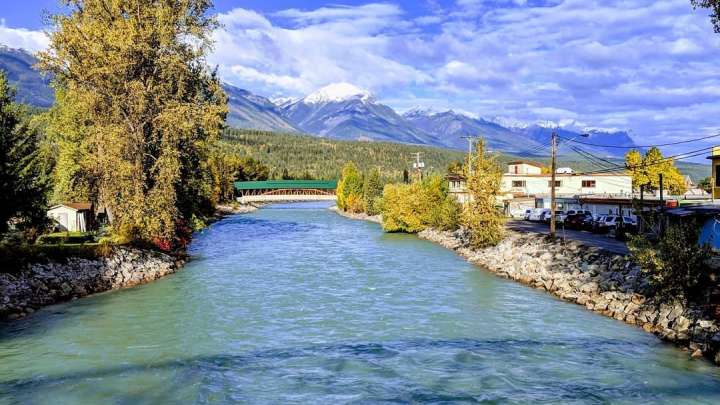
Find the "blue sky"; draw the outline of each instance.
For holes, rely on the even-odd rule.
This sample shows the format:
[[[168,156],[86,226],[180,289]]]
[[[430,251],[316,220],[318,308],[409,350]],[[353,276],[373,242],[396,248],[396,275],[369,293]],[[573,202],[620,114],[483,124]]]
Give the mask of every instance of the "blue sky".
[[[214,34],[216,46],[208,62],[219,67],[224,80],[267,97],[300,97],[333,82],[349,82],[372,91],[379,100],[401,111],[414,107],[456,110],[483,117],[530,122],[547,120],[578,128],[628,129],[640,143],[661,143],[713,134],[720,130],[717,118],[720,107],[720,35],[713,33],[706,10],[694,11],[688,0],[435,0],[373,2],[358,1],[215,0],[217,14],[224,27]],[[0,43],[35,50],[45,47],[41,15],[43,9],[56,9],[56,0],[28,0],[4,4],[0,14]]]

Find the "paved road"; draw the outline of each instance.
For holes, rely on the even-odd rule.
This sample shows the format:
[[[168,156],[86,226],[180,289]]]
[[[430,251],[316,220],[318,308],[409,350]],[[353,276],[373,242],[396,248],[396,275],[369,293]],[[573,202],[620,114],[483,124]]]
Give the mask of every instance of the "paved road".
[[[606,235],[592,233],[587,231],[565,230],[559,224],[557,234],[560,238],[564,237],[570,240],[575,240],[589,246],[595,246],[611,252],[622,254],[628,254],[629,252],[625,242],[618,241]],[[549,234],[549,225],[542,223],[533,222],[518,220],[510,220],[507,224],[507,228],[517,231],[532,232],[545,234]]]

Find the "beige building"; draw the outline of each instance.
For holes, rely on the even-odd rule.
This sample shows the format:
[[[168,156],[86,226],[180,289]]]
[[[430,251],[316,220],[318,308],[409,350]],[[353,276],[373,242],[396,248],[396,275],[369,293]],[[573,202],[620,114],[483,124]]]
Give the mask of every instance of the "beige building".
[[[53,206],[47,212],[48,217],[52,219],[60,231],[79,232],[86,232],[91,228],[92,220],[92,204],[88,203],[67,203]]]
[[[575,173],[567,167],[562,173],[556,173],[556,195],[563,195],[605,194],[620,195],[632,193],[632,177],[628,174],[613,174],[609,173],[584,175],[580,173]],[[525,196],[551,194],[551,173],[542,174],[542,166],[527,162],[510,162],[508,166],[508,170],[502,179],[502,190],[514,196]]]
[[[544,173],[541,165],[525,161],[508,162],[508,169],[502,178],[502,191],[505,195],[499,199],[498,203],[507,207],[512,207],[515,200],[523,206],[527,205],[527,201],[533,201],[529,197],[551,195],[551,174]],[[561,196],[604,195],[623,196],[632,194],[632,177],[628,174],[589,174],[575,173],[568,168],[561,173],[556,173],[556,195]],[[452,174],[447,176],[449,184],[449,191],[459,202],[464,203],[469,200],[464,177]],[[520,210],[522,206],[515,209]]]

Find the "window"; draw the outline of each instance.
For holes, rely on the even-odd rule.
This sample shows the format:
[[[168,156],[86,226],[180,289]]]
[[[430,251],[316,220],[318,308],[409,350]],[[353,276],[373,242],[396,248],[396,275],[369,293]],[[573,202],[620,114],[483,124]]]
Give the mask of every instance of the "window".
[[[717,165],[715,168],[715,187],[720,187],[720,165]]]
[[[555,187],[561,187],[563,181],[557,180],[555,182]],[[552,180],[551,180],[549,181],[548,182],[548,187],[552,187]]]
[[[582,180],[582,187],[585,188],[595,188],[596,186],[596,181],[594,180]]]
[[[522,188],[526,187],[526,181],[524,180],[514,180],[516,181],[512,181],[512,187],[515,188]]]

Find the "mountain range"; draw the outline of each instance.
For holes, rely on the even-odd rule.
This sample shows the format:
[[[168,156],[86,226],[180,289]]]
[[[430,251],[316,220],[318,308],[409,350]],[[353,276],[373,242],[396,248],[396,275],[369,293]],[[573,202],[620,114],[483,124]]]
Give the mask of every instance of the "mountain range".
[[[378,101],[370,92],[348,83],[334,83],[300,99],[280,99],[272,100],[228,84],[223,85],[228,97],[229,106],[228,125],[233,127],[268,131],[310,134],[316,136],[347,140],[384,141],[434,146],[455,149],[466,149],[468,137],[481,136],[485,139],[489,150],[527,156],[543,156],[548,154],[552,128],[542,124],[526,125],[509,125],[506,121],[479,118],[451,110],[438,112],[426,109],[413,109],[402,114]],[[35,58],[27,51],[0,46],[0,69],[6,72],[10,82],[17,87],[18,100],[42,108],[52,105],[54,95],[47,79],[34,70]],[[558,130],[561,137],[566,139],[577,138],[584,132],[588,132],[584,142],[604,145],[635,146],[632,138],[624,131],[586,131],[573,128],[563,128]],[[605,157],[620,157],[618,149],[584,145],[583,149],[593,154]],[[561,153],[576,153],[565,146],[561,145]]]

